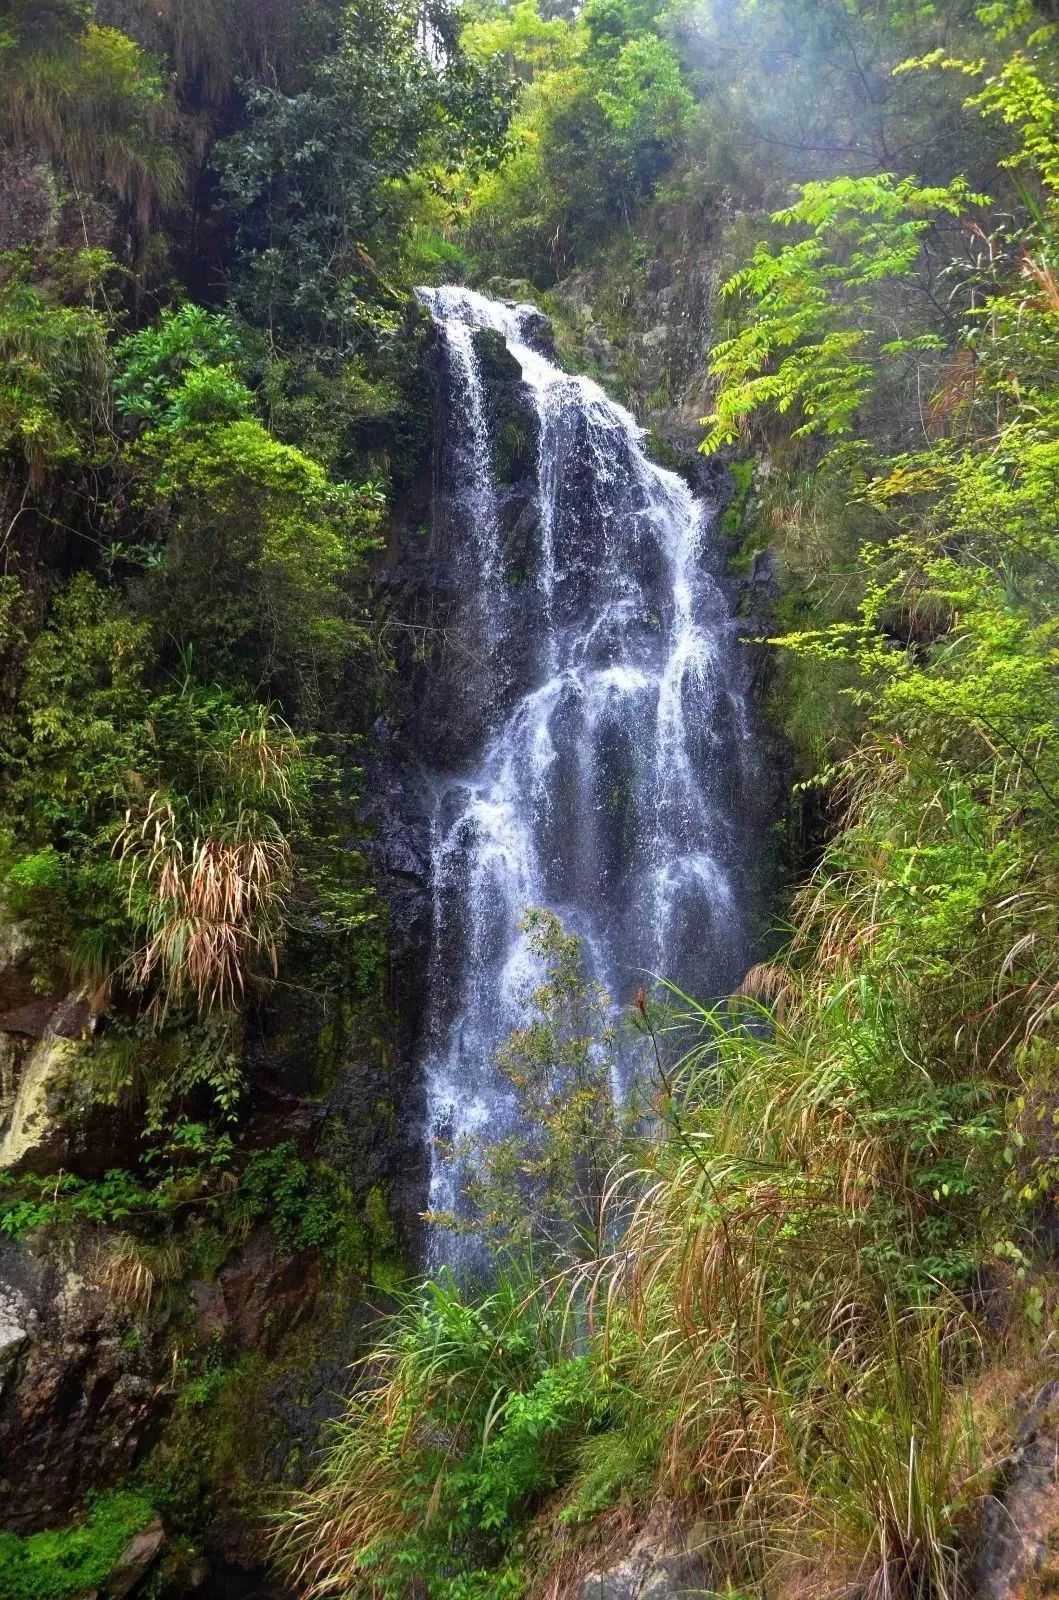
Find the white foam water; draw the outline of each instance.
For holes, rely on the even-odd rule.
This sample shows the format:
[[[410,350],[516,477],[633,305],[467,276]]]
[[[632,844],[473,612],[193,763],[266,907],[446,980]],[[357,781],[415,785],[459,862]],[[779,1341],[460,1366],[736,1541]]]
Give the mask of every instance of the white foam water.
[[[563,373],[533,342],[536,308],[497,301],[459,286],[420,291],[442,335],[453,397],[445,419],[458,469],[459,524],[478,574],[474,603],[482,615],[483,676],[502,688],[471,770],[438,777],[433,832],[434,935],[423,1062],[432,1131],[446,1142],[491,1140],[512,1127],[517,1111],[510,1085],[494,1065],[498,1046],[525,1018],[527,994],[539,977],[521,923],[529,907],[551,907],[581,939],[594,973],[620,1003],[656,973],[716,995],[738,978],[744,956],[745,893],[741,883],[741,818],[734,814],[747,727],[729,607],[708,566],[712,514],[681,477],[647,459],[641,427],[590,378]],[[532,630],[533,682],[520,681],[504,658],[526,660],[525,639],[515,639],[493,465],[491,418],[474,340],[482,328],[499,334],[519,366],[537,418],[537,507],[533,603],[518,625]],[[459,1211],[460,1165],[434,1151],[430,1203],[434,1211]],[[435,1228],[431,1246],[434,1263],[459,1261],[462,1241]]]

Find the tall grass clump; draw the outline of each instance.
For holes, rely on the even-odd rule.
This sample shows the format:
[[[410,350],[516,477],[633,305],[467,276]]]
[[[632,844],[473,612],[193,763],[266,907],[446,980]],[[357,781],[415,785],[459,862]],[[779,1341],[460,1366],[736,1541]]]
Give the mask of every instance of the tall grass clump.
[[[450,1278],[430,1285],[396,1316],[380,1346],[362,1366],[360,1391],[334,1432],[318,1475],[280,1523],[277,1540],[282,1559],[306,1594],[356,1594],[394,1600],[426,1582],[430,1593],[448,1600],[493,1600],[521,1594],[528,1580],[518,1540],[533,1512],[566,1475],[583,1439],[602,1427],[607,1398],[594,1380],[592,1355],[573,1338],[562,1305],[515,1274],[478,1299],[463,1293]]]
[[[98,26],[73,8],[56,16],[54,28],[34,31],[24,18],[17,17],[0,65],[3,110],[0,114],[0,129],[16,144],[34,147],[64,167],[77,186],[103,184],[128,204],[142,233],[148,229],[157,208],[172,204],[182,192],[186,174],[186,155],[175,141],[179,121],[159,67],[133,40],[114,28]]]
[[[130,810],[113,849],[126,883],[129,915],[142,934],[142,943],[125,964],[122,975],[133,990],[147,994],[158,1018],[189,997],[201,1016],[236,1011],[243,1000],[248,978],[259,967],[273,977],[278,974],[279,952],[293,880],[293,850],[287,835],[296,817],[291,775],[297,776],[301,752],[288,730],[264,709],[234,739],[211,752],[215,769],[211,803],[201,809],[158,792],[150,796],[141,815]]]

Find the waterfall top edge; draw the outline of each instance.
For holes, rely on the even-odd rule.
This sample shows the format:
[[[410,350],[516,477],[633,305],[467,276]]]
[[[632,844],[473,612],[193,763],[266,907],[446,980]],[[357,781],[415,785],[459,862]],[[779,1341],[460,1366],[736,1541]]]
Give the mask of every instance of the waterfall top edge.
[[[439,326],[499,332],[522,369],[523,380],[539,393],[552,396],[576,392],[582,405],[592,409],[599,424],[617,428],[639,443],[647,437],[647,429],[619,402],[611,398],[597,381],[586,374],[567,373],[533,343],[533,330],[527,326],[531,319],[547,320],[545,313],[533,303],[496,299],[462,285],[418,286],[413,292]],[[678,475],[653,463],[649,464],[660,479],[681,482]]]

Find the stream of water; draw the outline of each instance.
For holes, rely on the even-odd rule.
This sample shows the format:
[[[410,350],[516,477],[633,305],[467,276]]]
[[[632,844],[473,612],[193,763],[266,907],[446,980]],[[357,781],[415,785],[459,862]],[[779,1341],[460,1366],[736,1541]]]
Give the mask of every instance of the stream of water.
[[[739,979],[745,963],[745,842],[739,801],[749,741],[735,628],[725,591],[712,574],[714,513],[681,477],[648,459],[640,426],[591,379],[564,373],[539,347],[536,309],[449,287],[420,291],[442,337],[450,393],[445,415],[462,539],[470,556],[479,621],[478,681],[463,686],[490,708],[480,750],[465,770],[436,776],[431,859],[434,929],[423,1062],[432,1130],[446,1141],[489,1141],[509,1128],[518,1113],[509,1084],[493,1063],[497,1047],[525,1018],[526,996],[540,975],[520,924],[528,907],[550,907],[581,940],[594,975],[621,1004],[657,973],[702,996],[720,995]],[[520,368],[536,417],[536,528],[529,596],[514,613],[494,466],[496,441],[475,340],[482,328],[499,333]],[[459,1209],[459,1166],[434,1154],[430,1207]],[[436,1228],[432,1245],[435,1265],[459,1256],[460,1242]]]

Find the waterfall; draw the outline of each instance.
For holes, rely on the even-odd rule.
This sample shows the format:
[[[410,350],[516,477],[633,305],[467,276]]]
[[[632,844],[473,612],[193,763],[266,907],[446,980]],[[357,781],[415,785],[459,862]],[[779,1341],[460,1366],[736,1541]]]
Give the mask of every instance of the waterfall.
[[[497,1047],[524,1018],[526,995],[539,976],[519,924],[528,907],[550,907],[581,940],[594,975],[620,1004],[658,973],[703,996],[720,995],[739,979],[745,964],[744,846],[740,802],[747,731],[731,608],[711,570],[711,511],[680,476],[648,460],[639,424],[587,377],[565,374],[540,347],[537,309],[446,286],[420,291],[442,339],[448,389],[444,423],[460,570],[475,619],[475,671],[453,691],[481,699],[480,747],[460,770],[434,773],[431,859],[434,921],[423,1058],[431,1132],[448,1140],[494,1140],[517,1114],[510,1086],[493,1064]],[[515,616],[495,476],[495,427],[478,357],[483,329],[499,335],[519,367],[536,422],[536,513],[532,560]],[[431,1209],[459,1208],[458,1175],[437,1152],[432,1158]],[[454,1260],[461,1245],[434,1232],[435,1258]]]

